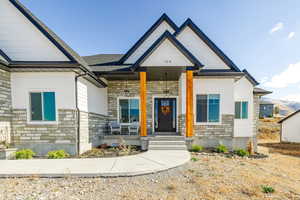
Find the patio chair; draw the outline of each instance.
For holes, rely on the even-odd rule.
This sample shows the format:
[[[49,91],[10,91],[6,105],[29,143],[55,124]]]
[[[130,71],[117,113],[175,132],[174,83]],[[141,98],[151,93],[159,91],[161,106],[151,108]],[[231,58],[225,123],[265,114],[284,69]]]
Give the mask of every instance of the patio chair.
[[[109,126],[111,135],[113,135],[113,133],[119,133],[121,136],[121,125],[117,122],[113,122],[109,123]]]
[[[132,132],[133,134],[134,135],[138,135],[140,126],[141,125],[137,122],[133,122],[135,123],[131,123],[128,127],[128,132],[130,136],[131,134]]]

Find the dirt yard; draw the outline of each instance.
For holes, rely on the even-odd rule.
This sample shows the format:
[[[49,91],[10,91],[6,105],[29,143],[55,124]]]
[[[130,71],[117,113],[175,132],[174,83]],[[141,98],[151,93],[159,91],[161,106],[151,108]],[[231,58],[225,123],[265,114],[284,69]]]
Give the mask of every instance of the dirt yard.
[[[68,177],[57,179],[44,179],[37,177],[33,177],[25,179],[0,179],[0,200],[77,200],[154,200],[223,200],[232,199],[236,200],[251,199],[270,199],[283,200],[287,199],[300,200],[300,144],[279,144],[279,133],[277,127],[271,126],[264,124],[264,128],[271,128],[270,130],[264,129],[260,129],[259,142],[259,151],[269,155],[269,158],[260,159],[238,158],[230,158],[220,154],[209,154],[205,153],[193,154],[190,162],[179,168],[156,174],[134,177],[106,179],[108,178],[74,178]],[[263,193],[263,187],[276,190],[272,193]]]
[[[89,179],[67,177],[58,179],[43,179],[35,177],[24,179],[0,179],[0,199],[7,200],[15,199],[22,200],[46,200],[50,199],[69,200],[77,199],[102,200],[120,199],[137,200],[169,200],[228,199],[235,199],[239,200],[244,199],[300,199],[300,158],[273,153],[270,154],[268,158],[262,159],[234,158],[228,158],[219,154],[210,155],[212,154],[200,153],[202,154],[193,154],[194,159],[184,166],[168,171],[156,174],[127,178],[115,178],[111,179],[103,178],[87,178]],[[262,186],[271,186],[276,192],[267,194],[262,192]]]

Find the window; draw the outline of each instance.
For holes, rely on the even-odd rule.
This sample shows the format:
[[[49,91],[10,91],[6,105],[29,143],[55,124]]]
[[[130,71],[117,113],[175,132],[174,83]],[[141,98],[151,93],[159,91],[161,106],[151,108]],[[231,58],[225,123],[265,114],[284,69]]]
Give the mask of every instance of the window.
[[[238,101],[240,102],[235,102],[235,118],[238,119],[247,119],[248,117],[248,102],[244,101]]]
[[[218,94],[211,94],[207,95],[197,95],[196,98],[196,122],[219,122],[220,106],[220,95]]]
[[[56,114],[55,97],[55,93],[53,92],[34,92],[30,93],[30,103],[31,117],[31,121],[56,121]]]
[[[129,99],[121,98],[123,99],[119,99],[119,122],[122,123],[126,123],[139,122],[139,99]]]

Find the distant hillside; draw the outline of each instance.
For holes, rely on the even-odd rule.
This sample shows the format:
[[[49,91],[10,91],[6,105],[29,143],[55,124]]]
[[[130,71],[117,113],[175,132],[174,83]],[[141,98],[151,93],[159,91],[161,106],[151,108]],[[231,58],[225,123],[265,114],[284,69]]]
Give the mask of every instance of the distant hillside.
[[[279,114],[285,116],[286,116],[300,109],[300,102],[291,101],[275,99],[267,98],[262,98],[263,101],[267,101],[273,103],[275,107],[279,107]]]

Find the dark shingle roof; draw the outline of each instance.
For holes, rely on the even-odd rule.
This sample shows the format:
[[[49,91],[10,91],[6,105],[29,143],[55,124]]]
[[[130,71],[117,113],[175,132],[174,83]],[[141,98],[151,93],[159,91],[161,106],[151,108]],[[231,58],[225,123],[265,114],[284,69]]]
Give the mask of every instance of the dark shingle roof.
[[[101,65],[105,64],[110,65],[108,64],[113,64],[119,61],[120,59],[124,54],[96,54],[98,55],[84,56],[82,57],[88,65]]]
[[[253,93],[258,94],[265,95],[270,94],[273,92],[265,90],[261,88],[255,87],[253,91]]]

